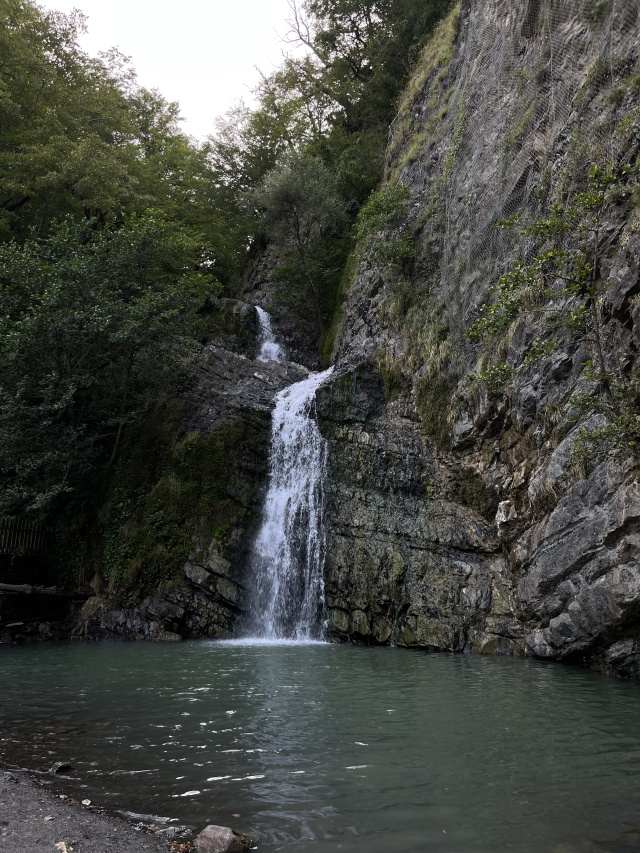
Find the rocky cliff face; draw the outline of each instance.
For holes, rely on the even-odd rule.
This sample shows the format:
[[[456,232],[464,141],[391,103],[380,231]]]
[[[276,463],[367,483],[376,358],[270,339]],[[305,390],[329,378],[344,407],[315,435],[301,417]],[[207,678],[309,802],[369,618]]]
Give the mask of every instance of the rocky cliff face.
[[[415,258],[410,266],[382,265],[365,245],[348,299],[342,336],[337,346],[338,379],[319,393],[319,417],[331,447],[327,595],[330,630],[336,637],[439,649],[522,654],[576,660],[624,675],[640,673],[640,499],[634,460],[612,453],[587,471],[578,471],[572,453],[579,428],[600,416],[578,416],[571,396],[589,387],[583,365],[590,356],[588,344],[568,335],[551,351],[497,392],[472,379],[480,352],[463,337],[493,285],[515,259],[534,255],[537,245],[495,224],[517,213],[528,222],[582,189],[589,165],[635,163],[640,142],[640,5],[637,0],[555,3],[550,0],[466,0],[456,6],[421,59],[389,135],[388,182],[402,181],[411,193],[404,233],[412,237]],[[599,302],[607,357],[623,356],[628,374],[637,369],[640,218],[637,207],[624,198],[607,206],[599,274],[604,294]],[[502,344],[505,363],[517,364],[542,329],[525,316]],[[397,240],[396,225],[376,240]]]
[[[320,390],[318,408],[322,430],[330,443],[328,560],[326,570],[326,597],[332,633],[336,638],[447,650],[516,653],[522,650],[522,632],[513,612],[511,572],[502,552],[493,523],[460,500],[461,473],[425,443],[412,406],[403,399],[388,403],[378,369],[367,362],[342,375],[335,383]]]

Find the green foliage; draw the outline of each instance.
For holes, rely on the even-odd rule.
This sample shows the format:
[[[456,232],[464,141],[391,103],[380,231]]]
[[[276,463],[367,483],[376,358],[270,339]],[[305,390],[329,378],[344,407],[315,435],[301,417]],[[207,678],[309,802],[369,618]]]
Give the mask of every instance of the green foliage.
[[[57,14],[44,15],[35,5],[19,0],[2,0],[0,20],[0,90],[0,223],[4,232],[20,230],[26,225],[41,225],[55,214],[93,212],[124,203],[131,196],[132,188],[125,165],[127,144],[132,128],[124,94],[105,66],[83,55],[76,45],[82,21],[75,13],[67,17]],[[117,136],[125,145],[113,145]]]
[[[231,285],[240,273],[247,242],[247,218],[222,182],[209,156],[209,148],[197,146],[178,130],[179,109],[156,93],[138,87],[133,70],[116,50],[95,60],[80,51],[77,40],[84,23],[80,14],[45,13],[34,4],[23,0],[0,0],[0,239],[29,239],[32,235],[45,236],[54,222],[70,215],[75,219],[92,219],[100,227],[119,227],[129,215],[141,215],[150,208],[160,210],[170,219],[199,235],[203,256],[222,284]]]
[[[400,362],[386,358],[380,358],[378,365],[383,384],[386,401],[394,401],[402,394],[408,392],[409,384],[407,378],[404,373]]]
[[[347,254],[350,248],[349,235],[327,235],[315,245],[311,247],[302,254],[292,253],[272,272],[272,280],[275,286],[275,293],[277,302],[286,307],[291,315],[304,321],[309,329],[317,336],[321,343],[324,339],[335,320],[336,311],[340,303],[340,290],[343,279]]]
[[[376,236],[380,232],[392,228],[400,227],[406,214],[407,203],[410,197],[409,188],[404,184],[399,183],[392,185],[386,185],[372,194],[359,213],[356,228],[356,236],[360,239]]]
[[[250,199],[244,209],[260,213],[255,224],[256,237],[265,230],[271,241],[270,249],[282,262],[275,275],[278,298],[288,306],[299,326],[315,330],[325,355],[342,273],[334,264],[339,255],[343,265],[349,253],[350,228],[358,212],[381,180],[389,124],[396,109],[396,99],[407,79],[411,64],[435,26],[451,4],[450,0],[431,0],[417,5],[413,0],[309,0],[291,5],[289,41],[304,46],[305,52],[293,52],[274,73],[263,78],[256,93],[258,104],[253,111],[241,105],[228,114],[208,141],[208,159],[225,187]],[[413,253],[412,240],[399,233],[393,240],[375,244],[381,264],[395,266],[403,264]]]
[[[404,184],[399,183],[392,185],[386,185],[372,194],[360,211],[356,223],[355,234],[357,239],[366,245],[367,257],[382,266],[400,267],[409,260],[413,253],[413,240],[405,232],[405,226],[408,201],[410,197],[409,188]]]
[[[127,589],[134,585],[169,584],[181,579],[183,566],[193,546],[194,537],[216,538],[224,545],[229,531],[249,517],[247,495],[244,503],[230,495],[238,489],[236,470],[229,460],[239,458],[248,440],[257,440],[249,425],[239,423],[223,428],[208,436],[197,433],[188,433],[177,441],[164,446],[160,457],[151,470],[143,468],[135,447],[124,455],[100,515],[104,531],[102,573],[112,588]]]
[[[233,290],[245,261],[250,219],[219,174],[209,146],[198,146],[178,130],[179,106],[139,86],[127,60],[115,51],[92,60],[76,43],[85,22],[80,14],[47,13],[29,0],[0,0],[0,484],[0,514],[42,516],[58,531],[59,550],[70,563],[72,551],[83,554],[87,565],[96,565],[100,540],[94,518],[130,434],[144,442],[145,431],[140,428],[157,399],[176,393],[194,348],[193,335],[205,336],[205,315],[197,313],[207,299]],[[77,544],[80,528],[87,548]]]
[[[498,392],[502,390],[506,384],[514,376],[514,370],[506,361],[501,361],[478,371],[477,375],[471,373],[470,380],[473,381],[479,380],[487,385],[490,390],[494,392]]]
[[[460,2],[455,2],[434,30],[419,58],[402,96],[397,114],[392,123],[388,155],[393,158],[396,152],[402,153],[393,173],[397,177],[403,168],[414,162],[430,141],[434,143],[436,135],[447,125],[443,121],[449,111],[454,89],[450,86],[443,91],[457,35],[460,15]],[[414,110],[416,98],[425,99],[426,90],[426,109]]]
[[[351,245],[347,235],[337,242],[341,249],[333,268],[334,274],[325,289],[326,296],[331,297],[326,306],[324,330],[321,335],[319,348],[321,363],[325,365],[331,364],[335,345],[340,335],[343,321],[343,302],[357,265],[357,259],[354,253],[349,251]]]
[[[329,96],[334,113],[332,124],[346,128],[351,135],[389,124],[395,111],[395,99],[406,81],[409,68],[429,34],[450,5],[449,0],[433,0],[418,4],[410,0],[307,0],[302,9],[295,8],[292,22],[292,38],[310,48],[309,61],[305,64],[294,59],[289,62],[291,69],[314,85],[315,90]]]
[[[124,427],[138,418],[150,396],[173,380],[187,347],[184,335],[188,333],[194,311],[216,284],[209,275],[197,272],[198,246],[159,216],[152,214],[129,223],[115,232],[93,230],[91,223],[65,222],[54,228],[47,239],[0,245],[0,387],[3,393],[0,402],[0,513],[11,515],[22,512],[44,515],[61,496],[79,486],[90,473],[116,457]]]
[[[588,175],[588,189],[576,195],[569,205],[553,204],[549,215],[522,229],[522,235],[534,235],[544,246],[531,263],[515,262],[512,267],[492,288],[492,301],[482,306],[479,318],[468,327],[467,338],[474,342],[490,342],[503,334],[518,313],[527,308],[533,309],[551,300],[555,310],[546,313],[557,323],[578,330],[586,318],[584,307],[579,300],[597,298],[600,292],[597,271],[600,254],[599,235],[605,208],[615,195],[628,195],[629,191],[619,182],[633,173],[631,166],[624,166],[618,178],[611,170],[592,167]],[[518,218],[500,223],[504,227],[512,227],[518,224]]]
[[[261,210],[264,227],[275,245],[275,250],[282,262],[274,276],[281,285],[279,292],[281,301],[301,312],[321,331],[333,313],[336,285],[340,278],[340,269],[336,267],[336,262],[344,262],[343,244],[340,238],[340,228],[345,218],[345,208],[335,177],[319,159],[303,152],[287,156],[281,165],[269,172],[261,184],[251,195],[251,202]]]
[[[536,108],[536,104],[532,103],[522,114],[519,120],[505,136],[505,148],[508,150],[518,148],[528,132],[535,116]]]
[[[621,369],[615,372],[611,371],[607,379],[610,388],[612,401],[605,399],[600,395],[595,395],[589,390],[583,390],[573,395],[571,401],[581,415],[595,413],[603,415],[606,420],[597,426],[580,428],[572,454],[573,462],[584,468],[589,468],[602,459],[604,453],[613,449],[640,458],[640,374],[636,372],[630,374]],[[591,359],[585,363],[585,378],[587,382],[598,385],[603,382],[596,364]]]
[[[269,236],[288,252],[292,251],[301,257],[327,233],[336,230],[345,217],[345,206],[340,194],[335,175],[317,158],[306,153],[295,153],[286,157],[281,164],[269,172],[259,186],[251,195],[251,202],[261,211],[265,228]]]
[[[291,54],[277,71],[263,79],[257,91],[258,107],[253,111],[241,106],[232,111],[209,140],[211,161],[227,185],[242,191],[257,187],[291,150],[305,150],[321,159],[339,179],[343,198],[356,212],[381,179],[389,125],[396,109],[396,99],[406,82],[411,65],[430,33],[450,6],[450,0],[432,0],[418,4],[410,0],[309,0],[301,5],[293,3],[289,41],[306,48],[304,54]]]
[[[491,391],[498,392],[513,378],[524,374],[556,349],[558,343],[555,338],[543,339],[534,339],[526,354],[515,368],[506,361],[500,361],[489,365],[479,370],[477,376],[471,375],[471,379],[477,379],[487,384]]]
[[[610,14],[612,10],[612,0],[583,0],[580,8],[580,12],[591,24],[598,24],[605,20]]]

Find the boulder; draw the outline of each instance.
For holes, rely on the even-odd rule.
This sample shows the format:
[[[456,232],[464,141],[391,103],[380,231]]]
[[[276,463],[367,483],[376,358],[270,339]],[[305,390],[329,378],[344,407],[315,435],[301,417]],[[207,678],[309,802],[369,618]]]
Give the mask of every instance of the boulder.
[[[199,833],[194,842],[195,849],[204,853],[243,853],[251,847],[252,842],[250,837],[244,834],[235,832],[232,828],[216,825],[208,825]]]

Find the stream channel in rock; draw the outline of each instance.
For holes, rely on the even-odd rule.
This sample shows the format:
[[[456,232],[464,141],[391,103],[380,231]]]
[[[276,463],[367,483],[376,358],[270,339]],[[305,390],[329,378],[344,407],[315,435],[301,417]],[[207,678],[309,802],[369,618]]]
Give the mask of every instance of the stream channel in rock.
[[[0,763],[42,770],[61,760],[75,768],[68,778],[42,775],[55,790],[88,798],[111,811],[161,816],[196,830],[208,823],[228,824],[255,836],[260,850],[294,853],[422,853],[426,850],[465,853],[586,853],[640,850],[640,726],[638,686],[581,670],[530,660],[429,654],[392,648],[368,648],[322,643],[322,475],[326,450],[311,413],[315,391],[330,376],[328,370],[295,383],[277,396],[273,425],[270,479],[263,517],[252,557],[258,577],[246,639],[175,644],[59,643],[0,648]],[[263,336],[263,358],[284,358],[267,331]]]

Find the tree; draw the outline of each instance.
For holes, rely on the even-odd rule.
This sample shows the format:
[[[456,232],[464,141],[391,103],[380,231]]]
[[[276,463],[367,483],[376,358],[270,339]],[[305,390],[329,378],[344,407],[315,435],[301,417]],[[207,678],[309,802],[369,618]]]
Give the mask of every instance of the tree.
[[[268,173],[262,183],[251,195],[252,202],[261,212],[264,227],[284,265],[280,275],[285,287],[295,287],[297,292],[284,295],[297,301],[311,301],[316,321],[321,329],[324,320],[322,278],[314,252],[324,238],[337,231],[345,219],[345,207],[335,175],[316,157],[300,151],[287,157],[282,164]]]
[[[69,220],[54,228],[47,239],[0,245],[0,513],[10,515],[21,513],[46,514],[64,494],[78,487],[87,477],[116,458],[124,428],[138,418],[158,389],[175,379],[181,361],[188,350],[187,336],[196,309],[212,289],[211,277],[197,272],[199,246],[156,214],[129,221],[117,231],[96,230],[90,222],[76,224]]]
[[[132,135],[131,115],[122,91],[99,60],[91,60],[79,50],[76,39],[84,21],[80,15],[44,14],[33,4],[19,0],[1,0],[0,33],[0,232],[23,235],[27,227],[33,226],[42,231],[53,217],[70,213],[100,215],[107,209],[124,203],[134,189],[127,177],[128,142]]]
[[[154,208],[198,234],[218,279],[230,288],[237,278],[244,261],[248,239],[247,219],[209,161],[209,149],[193,142],[179,130],[179,105],[167,101],[157,92],[140,88],[128,60],[115,49],[93,60],[81,51],[76,41],[85,21],[80,14],[45,13],[32,3],[21,0],[0,0],[0,141],[0,239],[27,239],[31,228],[44,237],[54,221],[66,216],[91,219],[96,227],[117,227],[129,216]]]
[[[226,183],[242,192],[256,187],[270,169],[274,168],[287,152],[304,149],[324,161],[339,177],[343,195],[355,213],[380,180],[389,125],[396,108],[396,101],[421,46],[452,0],[431,0],[421,4],[411,0],[309,0],[301,5],[292,0],[288,42],[304,50],[291,53],[276,72],[263,78],[257,90],[258,107],[253,111],[238,106],[219,126],[209,141],[215,169],[223,176]]]

